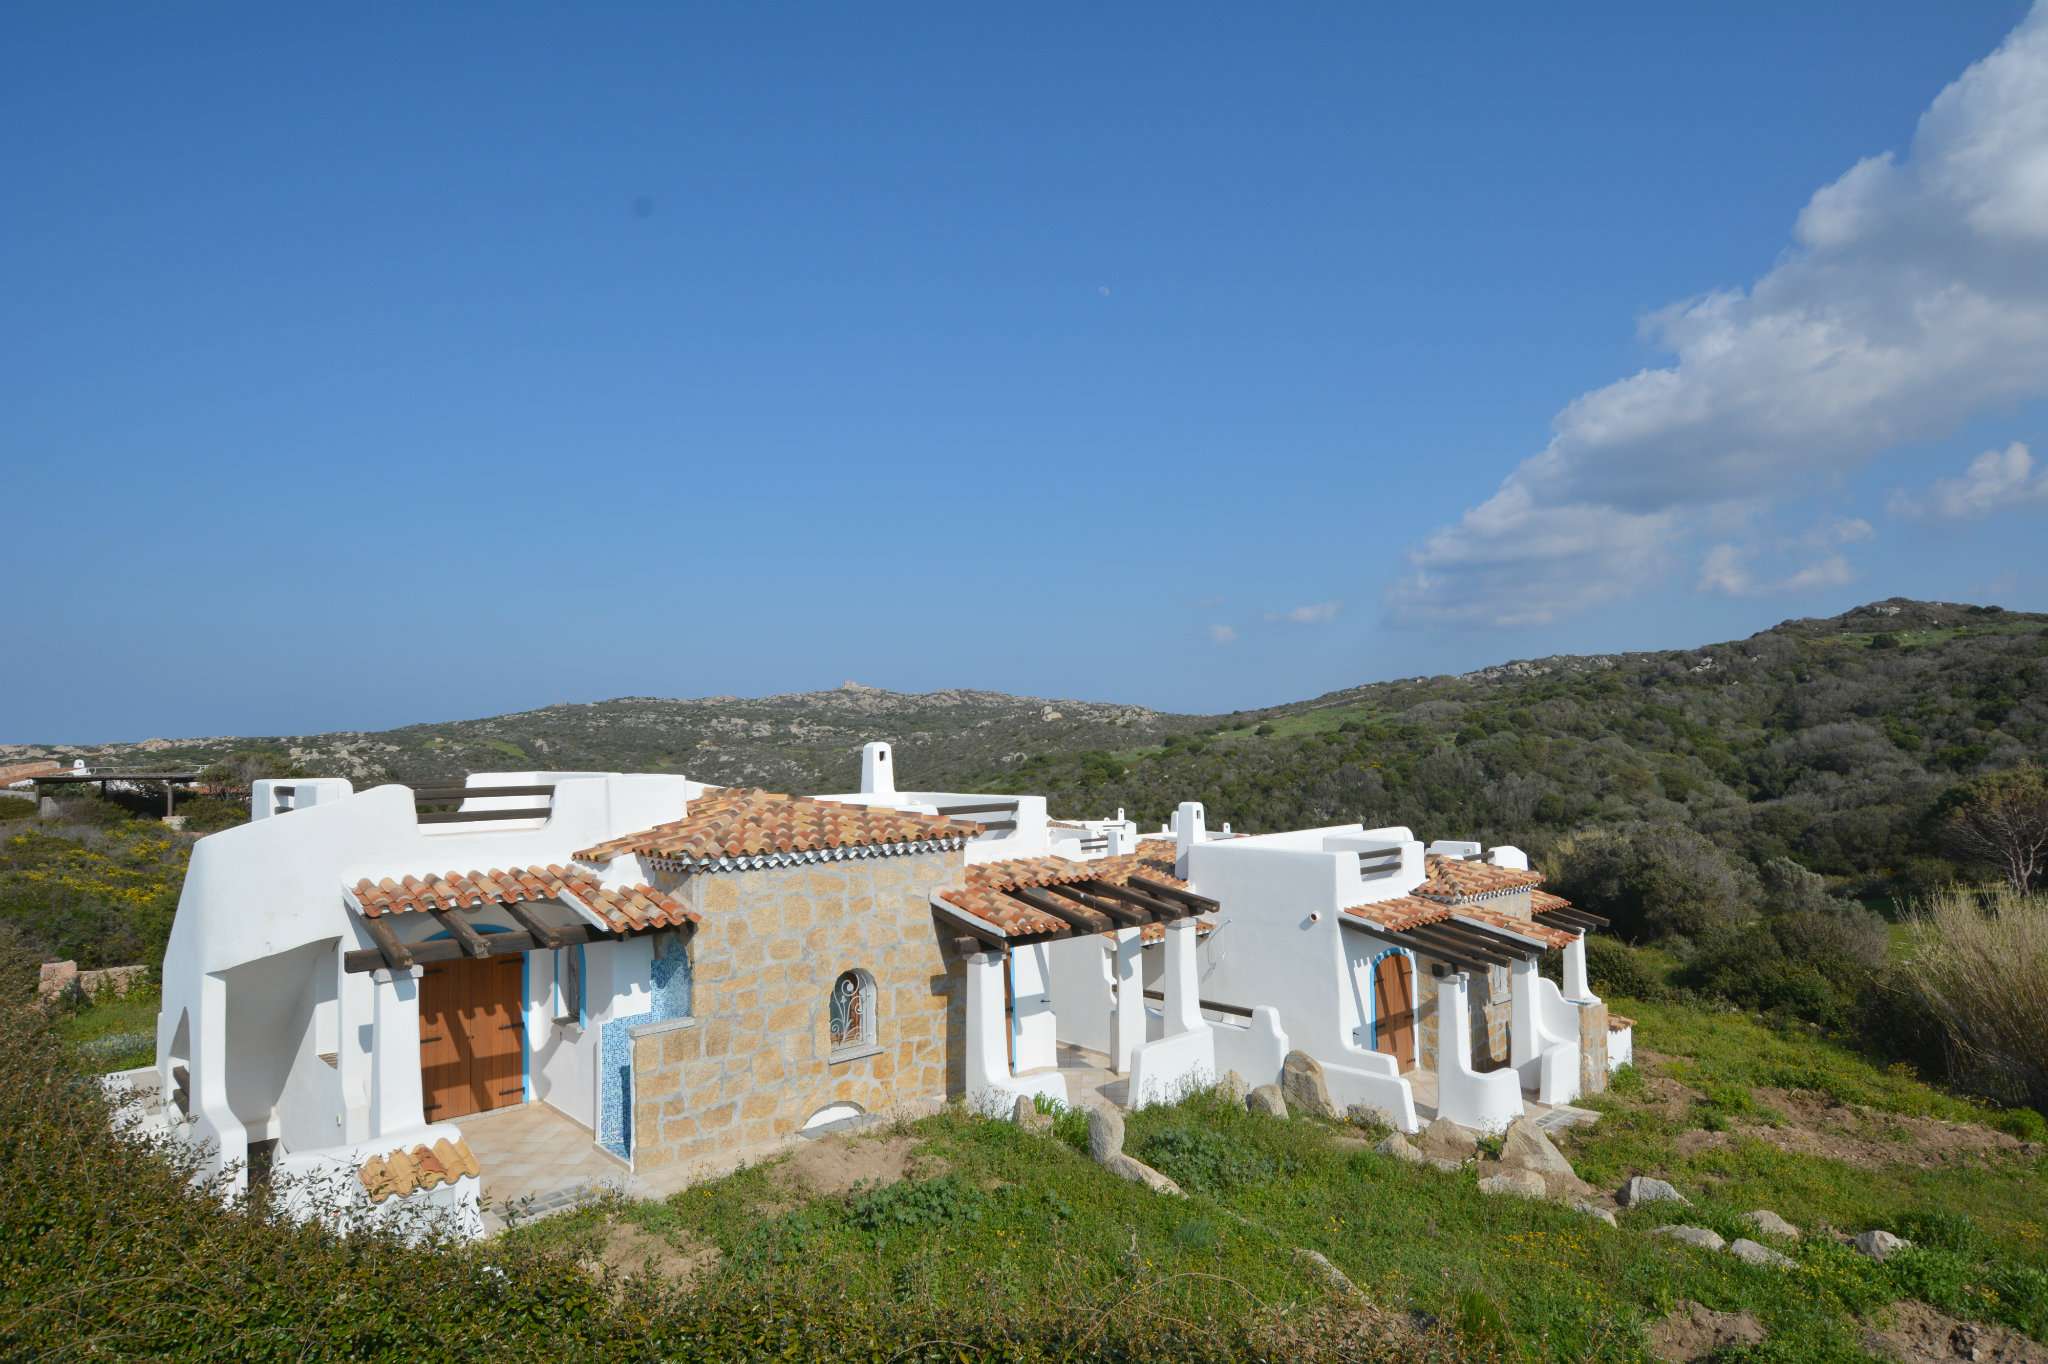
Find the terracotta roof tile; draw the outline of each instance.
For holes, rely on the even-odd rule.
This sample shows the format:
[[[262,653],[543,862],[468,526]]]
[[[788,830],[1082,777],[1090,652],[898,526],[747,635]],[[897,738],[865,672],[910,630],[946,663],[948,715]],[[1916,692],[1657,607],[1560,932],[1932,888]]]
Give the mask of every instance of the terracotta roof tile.
[[[1478,905],[1467,904],[1457,906],[1455,910],[1456,917],[1488,925],[1542,943],[1549,949],[1561,949],[1576,940],[1577,934],[1551,925],[1539,923],[1510,914],[1496,912]]]
[[[1073,883],[1097,878],[1101,873],[1098,863],[1077,861],[1057,856],[1043,856],[974,864],[965,869],[967,887],[1001,891],[1022,887],[1035,887]]]
[[[1447,919],[1453,916],[1453,908],[1440,902],[1409,896],[1400,896],[1345,908],[1343,912],[1390,931],[1399,931]]]
[[[1571,902],[1563,897],[1539,889],[1531,891],[1531,912],[1538,915],[1561,909],[1571,908]]]
[[[1493,866],[1487,863],[1450,858],[1439,854],[1430,854],[1425,857],[1426,879],[1412,893],[1426,898],[1449,900],[1463,900],[1505,893],[1537,886],[1544,880],[1540,873]]]
[[[734,787],[710,791],[690,802],[682,819],[597,844],[574,854],[578,860],[602,862],[628,852],[682,863],[715,864],[723,860],[939,842],[954,847],[982,831],[980,824],[882,807],[871,807]]]
[[[352,890],[366,917],[432,910],[471,910],[492,904],[512,904],[554,900],[582,906],[601,916],[616,933],[697,923],[702,917],[677,898],[645,885],[605,888],[588,871],[554,865],[512,869],[383,878],[375,883],[363,877]]]
[[[1621,1031],[1631,1029],[1635,1023],[1635,1019],[1610,1013],[1608,1019],[1609,1031]]]
[[[416,1190],[430,1189],[466,1176],[480,1177],[480,1166],[464,1140],[450,1142],[444,1137],[430,1147],[424,1144],[391,1152],[368,1160],[359,1168],[358,1177],[373,1203],[392,1196],[405,1197]]]
[[[1067,932],[1070,925],[1007,894],[1011,890],[1097,880],[1125,886],[1133,875],[1184,890],[1187,883],[1173,874],[1175,845],[1167,840],[1142,841],[1133,853],[1089,860],[1077,860],[1054,856],[1016,859],[970,866],[966,871],[965,884],[937,891],[938,898],[1000,928],[1007,936]]]

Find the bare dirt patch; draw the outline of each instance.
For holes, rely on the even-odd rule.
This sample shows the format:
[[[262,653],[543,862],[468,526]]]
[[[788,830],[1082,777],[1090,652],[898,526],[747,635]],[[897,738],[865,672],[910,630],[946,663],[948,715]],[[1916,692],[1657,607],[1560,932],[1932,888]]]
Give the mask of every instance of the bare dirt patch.
[[[943,1163],[929,1156],[919,1156],[919,1139],[909,1136],[872,1136],[860,1134],[837,1134],[799,1144],[790,1157],[775,1168],[776,1178],[791,1190],[814,1196],[841,1196],[861,1186],[875,1187],[914,1177],[924,1177],[942,1172]]]
[[[2048,1364],[2048,1348],[2006,1327],[1957,1320],[1919,1301],[1897,1303],[1884,1312],[1882,1326],[1866,1330],[1862,1344],[1874,1355],[1906,1364],[1943,1364],[1947,1361],[1966,1360],[1990,1364]]]
[[[1673,1311],[1650,1327],[1647,1334],[1650,1351],[1658,1360],[1683,1362],[1706,1359],[1725,1349],[1763,1343],[1768,1333],[1754,1314],[1713,1311],[1696,1301],[1681,1301]]]
[[[1695,1101],[1704,1097],[1701,1092],[1664,1073],[1663,1068],[1669,1058],[1653,1051],[1638,1049],[1634,1062],[1645,1077],[1645,1097],[1639,1101],[1641,1106],[1666,1118],[1681,1118]]]
[[[624,1277],[646,1273],[690,1287],[715,1272],[722,1258],[719,1249],[681,1230],[662,1235],[651,1233],[633,1222],[614,1222],[608,1227],[604,1243],[595,1259]]]
[[[1756,1101],[1785,1115],[1783,1124],[1740,1123],[1738,1131],[1792,1153],[1819,1156],[1866,1168],[1903,1165],[1932,1170],[2010,1157],[2028,1157],[2036,1153],[2034,1145],[1981,1125],[1894,1114],[1841,1103],[1815,1092],[1760,1087],[1753,1092]]]
[[[1728,1145],[1729,1136],[1726,1132],[1701,1129],[1691,1129],[1679,1134],[1673,1141],[1673,1149],[1679,1157],[1689,1159],[1705,1151],[1717,1149]]]

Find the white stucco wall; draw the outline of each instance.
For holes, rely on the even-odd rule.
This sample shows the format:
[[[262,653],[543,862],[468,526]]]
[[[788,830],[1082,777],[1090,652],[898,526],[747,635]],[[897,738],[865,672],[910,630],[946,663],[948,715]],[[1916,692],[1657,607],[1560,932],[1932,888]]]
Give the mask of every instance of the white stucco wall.
[[[366,973],[340,974],[340,953],[370,945],[346,911],[342,887],[367,877],[569,862],[574,851],[604,839],[681,816],[698,784],[677,776],[518,773],[477,774],[472,787],[554,783],[552,809],[545,821],[421,826],[408,788],[392,785],[354,794],[340,781],[293,782],[295,808],[282,816],[269,812],[277,797],[266,787],[255,802],[265,817],[201,839],[193,851],[163,963],[164,998],[158,1024],[158,1063],[168,1078],[178,1048],[190,1070],[195,1137],[213,1147],[217,1164],[243,1161],[248,1140],[277,1134],[288,1148],[338,1126],[328,1144],[372,1142],[390,1131],[424,1125],[420,1112],[381,1112],[370,1102],[377,1041],[373,985]],[[402,938],[417,940],[439,931],[426,915],[400,915],[391,920]],[[588,995],[608,1000],[612,974],[593,970]],[[410,1054],[384,1058],[393,1066],[419,1067],[415,1026]],[[334,1037],[335,1066],[318,1059],[322,1032]],[[335,1001],[332,1023],[323,1023],[314,1003],[329,993]],[[478,796],[469,804],[527,803],[535,798]]]

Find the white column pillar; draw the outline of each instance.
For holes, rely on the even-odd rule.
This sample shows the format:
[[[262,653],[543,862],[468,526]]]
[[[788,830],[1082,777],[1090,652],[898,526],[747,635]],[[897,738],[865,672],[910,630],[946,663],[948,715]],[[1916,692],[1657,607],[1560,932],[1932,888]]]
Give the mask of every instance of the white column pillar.
[[[1462,1069],[1469,1069],[1471,1062],[1471,1035],[1467,996],[1467,975],[1462,972],[1451,972],[1438,980],[1438,1001],[1437,1067],[1439,1078],[1440,1103],[1444,1084]]]
[[[368,1018],[370,999],[359,974],[346,972],[344,955],[351,945],[345,938],[337,947],[335,1003],[337,1024],[336,1065],[344,1123],[342,1142],[356,1142],[365,1138],[367,1118],[364,1102],[369,1092],[369,1054],[359,1045],[363,1023],[372,1021]]]
[[[1116,986],[1110,1030],[1112,1067],[1118,1074],[1129,1073],[1132,1052],[1145,1043],[1146,1021],[1141,955],[1143,932],[1135,927],[1116,931],[1110,957],[1112,976]]]
[[[207,972],[200,979],[197,1006],[191,1019],[189,1100],[193,1110],[195,1137],[213,1146],[213,1170],[236,1166],[230,1190],[237,1193],[247,1191],[247,1129],[231,1110],[227,1090],[228,1051],[226,979],[221,975]],[[167,1089],[176,1083],[167,1075],[162,1079]]]
[[[381,968],[373,972],[372,1042],[369,1138],[373,1140],[424,1124],[420,1050],[421,1044],[418,995],[421,966],[397,969]]]
[[[1537,964],[1533,957],[1513,961],[1510,968],[1512,993],[1510,1033],[1510,1065],[1521,1075],[1525,1088],[1535,1080],[1535,1075],[1524,1068],[1540,1058],[1536,992]]]
[[[1562,994],[1569,1001],[1581,1004],[1593,1004],[1601,1002],[1590,988],[1585,955],[1585,934],[1580,931],[1569,945],[1563,949],[1563,971]]]
[[[1010,1078],[1003,999],[1003,957],[996,952],[970,954],[965,960],[966,988],[966,1090],[970,1104],[980,1093],[991,1088],[1006,1088]]]
[[[1164,1000],[1164,1037],[1199,1029],[1204,1023],[1199,1011],[1199,987],[1196,954],[1197,930],[1193,918],[1184,918],[1165,925],[1165,957],[1162,985]]]

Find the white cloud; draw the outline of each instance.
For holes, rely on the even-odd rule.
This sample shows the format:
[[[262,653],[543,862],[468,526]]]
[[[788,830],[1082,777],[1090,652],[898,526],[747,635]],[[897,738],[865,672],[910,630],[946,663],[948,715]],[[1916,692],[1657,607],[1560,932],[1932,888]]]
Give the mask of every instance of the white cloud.
[[[1874,528],[1869,521],[1861,518],[1849,518],[1835,521],[1828,529],[1828,538],[1838,544],[1854,543],[1872,539],[1875,534]]]
[[[1235,642],[1238,637],[1238,632],[1234,627],[1227,624],[1213,623],[1208,626],[1209,634],[1212,642],[1218,645],[1227,645]]]
[[[1317,624],[1329,622],[1337,616],[1342,606],[1341,601],[1334,600],[1298,606],[1282,611],[1271,611],[1264,614],[1267,621],[1282,621],[1298,624]]]
[[[1793,250],[1749,288],[1718,291],[1665,308],[1644,320],[1644,336],[1675,359],[1574,399],[1556,418],[1548,446],[1514,470],[1496,494],[1410,552],[1410,571],[1389,593],[1389,608],[1407,619],[1515,623],[1543,622],[1638,589],[1666,558],[1664,541],[1688,537],[1738,503],[1757,509],[1808,495],[1899,443],[1940,433],[1981,408],[2048,394],[2048,0],[2041,0],[2004,43],[1939,94],[1921,118],[1906,155],[1869,157],[1814,195],[1795,223]]]
[[[1924,492],[1916,495],[1894,490],[1888,506],[1893,515],[1905,518],[1956,521],[1976,519],[2013,506],[2048,501],[2048,471],[2036,473],[2028,446],[2016,441],[2004,450],[1989,450],[1974,458],[1960,478],[1938,479]]]
[[[1818,590],[1846,585],[1854,579],[1853,568],[1841,554],[1832,554],[1778,578],[1759,578],[1751,566],[1757,552],[1753,548],[1724,543],[1710,548],[1702,561],[1697,587],[1699,591],[1737,597],[1748,597],[1779,593]]]

